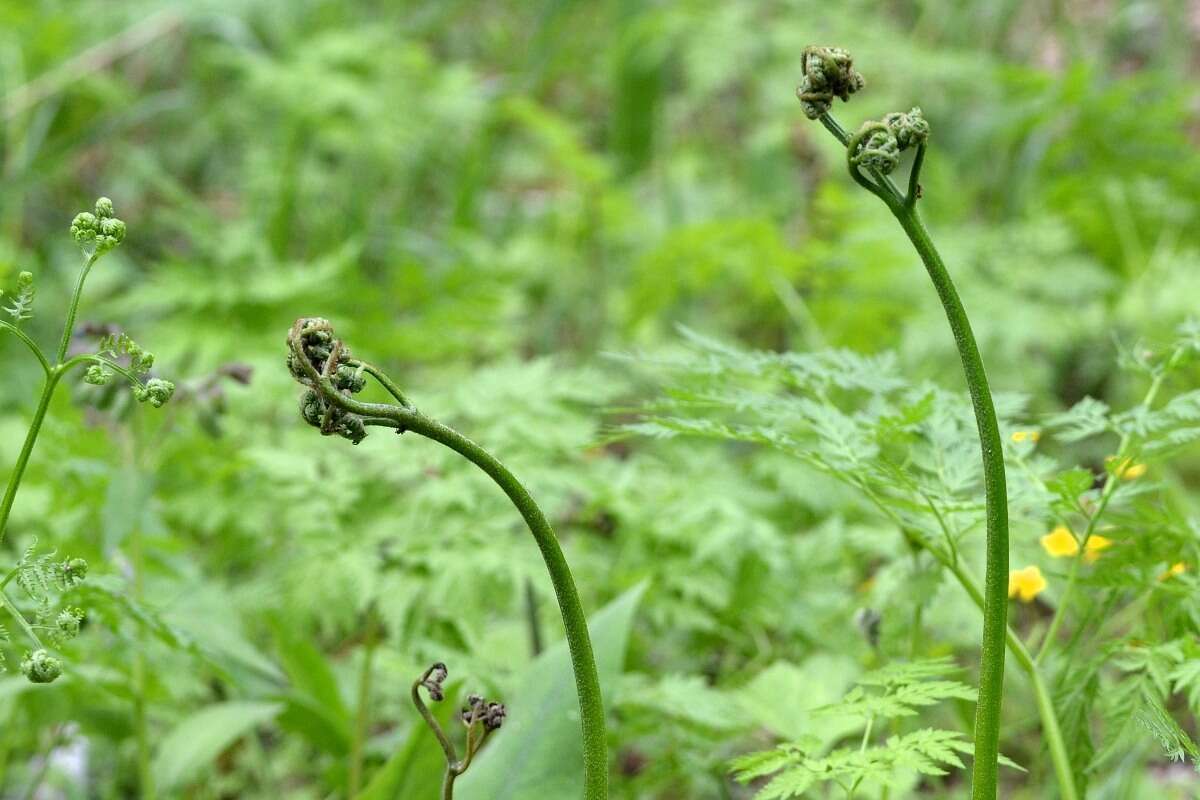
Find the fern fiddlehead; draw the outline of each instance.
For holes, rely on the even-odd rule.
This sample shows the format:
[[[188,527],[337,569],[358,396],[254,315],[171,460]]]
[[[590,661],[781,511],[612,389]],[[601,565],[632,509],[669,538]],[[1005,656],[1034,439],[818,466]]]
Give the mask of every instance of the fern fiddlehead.
[[[130,383],[135,399],[161,408],[175,392],[172,382],[149,376],[155,358],[124,334],[106,338],[97,352],[67,357],[74,331],[75,321],[86,280],[96,262],[124,242],[127,224],[116,216],[112,201],[103,196],[96,201],[93,212],[80,212],[71,222],[69,232],[84,257],[67,310],[59,346],[53,362],[20,325],[32,317],[36,293],[32,274],[24,271],[18,276],[16,293],[4,310],[12,321],[0,319],[0,334],[11,333],[34,355],[44,374],[42,389],[31,422],[0,501],[0,539],[2,543],[15,499],[53,398],[62,380],[78,367],[86,367],[82,380],[93,385],[105,385],[119,374]],[[34,683],[50,683],[62,673],[62,661],[48,652],[18,606],[5,593],[5,585],[14,577],[32,598],[45,602],[44,592],[35,585],[21,580],[31,571],[41,570],[42,557],[35,560],[31,549],[0,583],[0,608],[6,609],[36,648],[21,661],[21,671]],[[63,609],[53,626],[40,626],[50,631],[50,642],[61,643],[77,634],[84,615],[80,609]],[[56,567],[57,581],[62,589],[70,588],[86,576],[87,564],[81,559],[69,559]],[[44,576],[39,582],[43,591],[49,588]]]
[[[292,375],[305,389],[300,401],[301,417],[324,434],[339,436],[357,444],[366,436],[370,427],[388,427],[400,433],[410,431],[439,443],[461,455],[488,475],[505,493],[526,522],[547,567],[563,620],[580,705],[584,761],[584,800],[607,799],[608,781],[606,728],[599,678],[585,616],[568,564],[548,519],[519,480],[494,456],[461,433],[419,412],[395,383],[374,365],[352,357],[327,320],[316,318],[298,318],[288,334],[288,366]],[[363,389],[369,374],[395,399],[395,403],[367,403],[354,398]],[[413,691],[415,701],[420,699],[416,689],[425,684],[418,682]]]
[[[429,667],[412,685],[410,694],[414,705],[438,741],[446,761],[441,800],[453,800],[455,780],[468,770],[474,758],[483,746],[489,735],[501,727],[507,715],[506,707],[500,703],[488,700],[479,695],[471,694],[458,717],[467,730],[465,755],[460,759],[453,743],[423,700],[420,690],[424,688],[433,702],[440,702],[445,699],[444,682],[448,676],[448,669],[444,663],[438,662]]]
[[[830,115],[833,97],[845,99],[864,86],[863,78],[854,68],[850,54],[838,48],[810,47],[803,54],[804,75],[798,94],[807,117],[821,122],[846,148],[848,172],[855,181],[882,200],[900,224],[922,260],[945,311],[957,347],[975,413],[982,453],[986,502],[986,570],[983,593],[984,612],[978,700],[976,708],[972,797],[976,800],[995,800],[997,791],[999,740],[1007,625],[1009,543],[1006,478],[999,427],[983,363],[967,315],[949,273],[917,211],[916,204],[921,194],[919,178],[930,128],[918,109],[887,115],[883,120],[867,122],[852,136]],[[915,147],[915,154],[906,192],[902,193],[888,176],[898,167],[901,152]]]

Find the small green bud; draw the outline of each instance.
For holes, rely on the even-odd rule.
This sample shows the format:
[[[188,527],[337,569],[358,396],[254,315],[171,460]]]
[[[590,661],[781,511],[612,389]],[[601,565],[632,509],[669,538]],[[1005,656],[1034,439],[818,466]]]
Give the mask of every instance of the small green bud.
[[[885,175],[893,171],[899,165],[900,147],[895,136],[887,129],[881,126],[878,130],[873,131],[861,143],[853,160],[858,165],[874,169]]]
[[[124,239],[126,231],[126,225],[122,220],[114,218],[101,220],[99,228],[99,233],[104,236],[114,239],[118,244]]]
[[[71,558],[63,561],[57,566],[58,582],[64,588],[70,588],[83,582],[88,573],[88,562],[81,558]]]
[[[112,201],[104,196],[95,202],[95,214],[84,212],[77,214],[71,225],[70,231],[72,236],[86,257],[91,258],[110,251],[121,244],[126,234],[126,224],[115,217]]]
[[[149,402],[154,408],[160,408],[168,402],[174,393],[175,385],[169,381],[157,378],[152,378],[143,386],[135,386],[133,390],[134,397],[140,402]]]
[[[147,351],[143,351],[139,354],[131,358],[131,365],[133,369],[139,373],[147,373],[153,366],[155,361],[155,357],[153,353]]]
[[[322,420],[325,410],[319,395],[316,391],[309,389],[301,397],[300,403],[301,415],[305,422],[311,426],[319,428],[322,424]]]
[[[32,295],[34,291],[34,278],[32,273],[27,271],[23,271],[18,274],[17,285],[18,293]]]
[[[333,380],[334,385],[339,389],[345,391],[350,391],[353,395],[360,392],[365,388],[366,382],[366,378],[359,369],[344,364],[339,366]]]
[[[85,617],[85,612],[79,608],[64,608],[59,614],[56,619],[56,626],[62,638],[66,640],[72,639],[79,635],[81,624]]]
[[[884,116],[883,122],[896,138],[901,151],[922,144],[928,139],[930,132],[929,123],[925,120],[919,107],[915,107],[908,112],[893,112]]]
[[[817,119],[829,111],[836,96],[847,102],[849,95],[862,89],[865,84],[863,76],[853,69],[853,60],[849,52],[841,48],[812,46],[805,49],[802,56],[802,67],[804,76],[796,92],[805,114],[809,119]]]
[[[339,431],[339,435],[357,445],[367,436],[367,429],[361,417],[353,414],[345,414],[340,418],[341,426]]]
[[[42,684],[50,683],[57,679],[62,673],[62,664],[60,660],[52,656],[44,648],[26,654],[20,665],[21,671],[30,682]]]
[[[95,245],[95,241],[99,228],[98,219],[89,212],[83,212],[76,215],[70,227],[70,233],[78,245],[86,251],[93,249]]]
[[[113,376],[113,372],[104,365],[96,364],[89,367],[85,372],[84,377],[84,381],[91,385],[102,386],[108,384]]]

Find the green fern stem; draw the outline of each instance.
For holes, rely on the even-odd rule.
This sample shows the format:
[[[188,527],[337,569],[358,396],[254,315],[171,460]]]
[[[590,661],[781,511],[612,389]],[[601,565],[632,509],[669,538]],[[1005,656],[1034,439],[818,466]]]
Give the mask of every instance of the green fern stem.
[[[967,315],[948,272],[914,207],[907,204],[896,206],[888,204],[923,261],[945,310],[959,353],[974,409],[982,451],[986,505],[986,568],[984,582],[984,615],[978,701],[976,712],[972,797],[976,800],[994,800],[997,791],[999,742],[1007,623],[1009,560],[1009,537],[1005,467],[998,423],[983,363]]]
[[[575,680],[581,717],[584,765],[584,800],[605,800],[608,796],[608,760],[605,715],[597,669],[586,618],[569,566],[550,523],[530,494],[513,473],[484,448],[452,428],[421,413],[411,406],[361,402],[338,390],[329,377],[316,371],[305,356],[297,335],[290,337],[291,349],[313,385],[328,402],[351,414],[361,416],[366,425],[389,427],[401,432],[410,431],[442,444],[467,459],[491,478],[507,496],[525,521],[543,557],[560,609]],[[355,366],[374,376],[382,375],[374,366],[355,361]],[[407,402],[390,381],[381,381],[393,396],[402,402]]]
[[[978,702],[976,708],[972,800],[995,800],[997,793],[999,744],[1007,620],[1009,560],[1009,539],[1005,466],[997,419],[983,362],[967,315],[947,269],[917,212],[916,202],[920,195],[919,172],[924,161],[925,147],[923,140],[917,148],[905,195],[886,175],[871,167],[863,174],[858,155],[862,144],[881,123],[868,123],[851,136],[827,113],[820,116],[821,123],[846,147],[849,172],[854,180],[884,202],[900,224],[922,260],[942,304],[958,350],[975,415],[982,453],[986,507],[986,568],[983,593],[984,609]]]
[[[491,478],[505,493],[524,519],[543,557],[560,607],[576,683],[581,715],[584,758],[584,796],[586,800],[604,800],[608,795],[607,735],[598,674],[585,615],[568,564],[549,522],[528,491],[501,462],[476,443],[449,427],[414,411],[387,406],[391,415],[372,405],[357,412],[349,404],[360,405],[351,400],[342,406],[351,412],[391,418],[408,430],[445,445],[473,463]]]
[[[56,363],[62,363],[66,357],[74,330],[74,325],[85,282],[92,267],[99,258],[100,253],[94,251],[85,261],[83,266],[79,273],[69,306],[58,350],[56,356]]]
[[[10,474],[3,498],[0,502],[0,542],[3,541],[12,507],[19,487],[57,386],[65,372],[60,366],[48,371],[41,395],[21,450]]]
[[[1079,800],[1071,764],[1051,694],[1039,671],[1035,660],[1018,635],[1006,625],[1005,630],[1005,641],[1017,664],[1030,680],[1042,726],[1043,737],[1046,742],[1054,768],[1062,800]],[[958,562],[938,557],[941,551],[925,545],[926,549],[941,561],[954,575],[966,592],[982,611],[986,608],[985,596],[973,577]]]

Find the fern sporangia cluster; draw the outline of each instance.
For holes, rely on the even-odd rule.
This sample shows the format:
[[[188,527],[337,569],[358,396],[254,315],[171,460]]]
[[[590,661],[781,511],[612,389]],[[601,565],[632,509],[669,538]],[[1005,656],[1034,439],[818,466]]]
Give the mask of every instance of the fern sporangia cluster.
[[[444,683],[448,676],[448,669],[444,663],[438,662],[430,666],[413,684],[411,690],[412,701],[425,722],[437,738],[446,760],[446,769],[443,781],[442,800],[452,800],[455,780],[468,770],[475,756],[479,752],[489,735],[501,727],[507,715],[507,709],[502,703],[488,700],[479,695],[471,694],[458,717],[466,729],[465,755],[460,758],[452,741],[423,700],[420,691],[423,687],[433,702],[442,702],[445,698]]]
[[[70,224],[69,232],[81,251],[83,260],[66,312],[61,339],[52,359],[21,326],[32,317],[36,292],[33,275],[24,271],[18,276],[16,290],[3,308],[9,319],[0,319],[0,335],[10,333],[26,347],[42,368],[44,382],[24,442],[9,475],[0,508],[0,542],[5,536],[9,518],[26,469],[56,390],[64,378],[82,368],[84,382],[95,385],[107,385],[117,374],[130,383],[135,400],[160,408],[173,396],[174,384],[151,374],[155,357],[123,333],[104,338],[97,351],[70,356],[69,349],[75,330],[75,321],[87,277],[95,264],[125,240],[126,224],[116,216],[111,199],[100,197],[91,212],[78,213]],[[20,561],[0,578],[0,602],[35,649],[20,662],[21,671],[33,682],[49,683],[62,674],[62,661],[51,653],[51,648],[78,634],[84,615],[82,610],[70,607],[53,612],[53,591],[69,589],[85,577],[88,565],[81,559],[53,560],[53,555],[37,555],[31,546]],[[5,592],[9,584],[14,582],[37,607],[33,623],[18,603]],[[9,633],[0,625],[0,639],[8,639]]]
[[[358,445],[373,427],[390,428],[398,433],[411,432],[441,443],[475,465],[498,485],[524,519],[542,555],[554,589],[563,621],[580,707],[584,762],[584,795],[587,800],[601,800],[607,797],[608,779],[606,728],[599,679],[585,616],[569,566],[548,519],[520,481],[494,456],[461,433],[418,411],[397,385],[379,368],[353,356],[343,342],[336,337],[330,321],[319,318],[299,318],[289,331],[287,365],[292,375],[305,389],[300,401],[301,418],[327,436],[340,436]],[[357,397],[366,388],[369,375],[390,395],[393,403],[364,402]],[[436,669],[417,683],[432,691],[427,681],[442,673]],[[421,707],[415,686],[414,701]],[[490,717],[497,722],[504,715]]]

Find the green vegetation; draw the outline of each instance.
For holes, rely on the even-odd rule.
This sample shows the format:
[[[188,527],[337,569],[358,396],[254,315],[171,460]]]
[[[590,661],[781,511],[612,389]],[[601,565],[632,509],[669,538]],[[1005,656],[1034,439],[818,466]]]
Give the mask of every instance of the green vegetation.
[[[490,799],[617,798],[744,800],[751,798],[1192,798],[1200,791],[1200,449],[1200,269],[1200,159],[1194,2],[1036,4],[1011,0],[459,2],[190,2],[0,3],[0,481],[0,797]],[[283,367],[284,337],[302,313],[322,313],[362,358],[300,358]],[[315,355],[294,330],[289,352]]]

